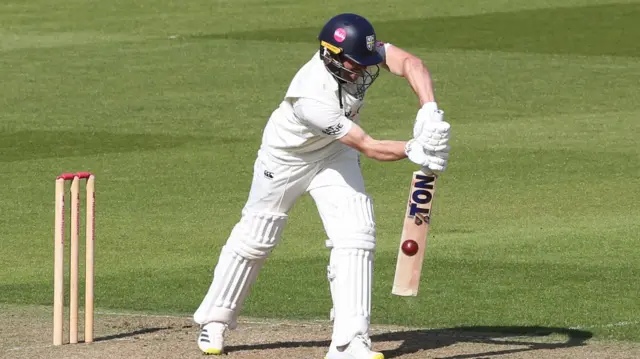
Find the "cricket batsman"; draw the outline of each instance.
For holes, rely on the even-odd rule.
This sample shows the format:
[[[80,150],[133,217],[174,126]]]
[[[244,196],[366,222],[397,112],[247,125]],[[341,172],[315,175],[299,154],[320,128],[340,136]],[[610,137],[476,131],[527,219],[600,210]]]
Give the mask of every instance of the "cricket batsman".
[[[325,359],[383,359],[383,354],[373,351],[369,333],[374,252],[376,247],[376,227],[372,202],[365,189],[359,163],[359,154],[378,161],[395,161],[407,158],[427,172],[438,173],[446,169],[448,160],[450,128],[436,102],[430,73],[419,58],[392,44],[378,41],[372,23],[357,14],[345,13],[332,17],[319,33],[319,49],[296,73],[279,105],[272,113],[264,129],[262,140],[254,165],[252,182],[247,201],[220,254],[209,289],[193,318],[202,328],[196,343],[204,354],[222,354],[224,350],[224,334],[227,329],[234,329],[244,302],[266,259],[279,241],[288,218],[288,213],[299,197],[308,192],[315,202],[327,236],[326,246],[331,251],[327,274],[333,307],[330,315],[333,322],[333,333]],[[359,125],[366,92],[379,75],[380,67],[406,80],[418,98],[419,108],[413,126],[413,137],[406,141],[373,139]]]

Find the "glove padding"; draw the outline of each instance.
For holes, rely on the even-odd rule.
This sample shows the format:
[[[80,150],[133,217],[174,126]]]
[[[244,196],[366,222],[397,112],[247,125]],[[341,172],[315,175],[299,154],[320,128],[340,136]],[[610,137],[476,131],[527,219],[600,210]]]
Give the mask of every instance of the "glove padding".
[[[413,139],[408,141],[405,147],[405,152],[409,160],[421,166],[424,172],[428,173],[431,172],[441,172],[445,171],[448,163],[448,158],[449,156],[448,151],[433,151],[425,150],[425,147],[415,139]]]
[[[421,109],[418,111],[414,125],[413,132],[414,139],[422,145],[426,151],[441,152],[448,152],[450,148],[447,143],[450,137],[450,124],[444,121],[444,111],[438,109],[436,102],[430,102],[423,105]]]

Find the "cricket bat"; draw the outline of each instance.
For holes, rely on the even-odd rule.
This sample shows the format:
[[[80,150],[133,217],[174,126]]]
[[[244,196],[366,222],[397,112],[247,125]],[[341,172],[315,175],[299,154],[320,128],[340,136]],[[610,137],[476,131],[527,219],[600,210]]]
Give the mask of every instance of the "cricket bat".
[[[419,170],[413,172],[404,222],[400,242],[392,291],[392,295],[405,296],[417,296],[420,280],[430,224],[431,209],[434,197],[437,174],[427,174]]]

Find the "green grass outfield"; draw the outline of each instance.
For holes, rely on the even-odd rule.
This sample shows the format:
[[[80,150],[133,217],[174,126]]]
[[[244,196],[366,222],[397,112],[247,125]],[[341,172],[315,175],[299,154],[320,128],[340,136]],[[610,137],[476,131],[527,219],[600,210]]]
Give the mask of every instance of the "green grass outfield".
[[[363,160],[366,187],[374,200],[379,234],[374,289],[373,321],[433,328],[471,325],[577,327],[593,332],[596,338],[640,341],[640,145],[640,21],[640,3],[589,0],[545,1],[512,0],[426,2],[417,0],[383,1],[322,2],[237,0],[229,1],[11,1],[0,1],[0,302],[14,304],[52,304],[54,177],[62,172],[89,170],[97,175],[96,309],[191,315],[207,290],[219,250],[237,219],[247,194],[253,162],[265,121],[282,97],[293,74],[316,50],[315,36],[325,20],[337,12],[354,11],[366,15],[378,27],[378,37],[409,50],[423,58],[433,73],[439,103],[453,126],[451,164],[439,183],[434,206],[435,214],[418,298],[394,297],[390,293],[410,174],[415,168],[409,161],[386,163]],[[328,257],[324,233],[313,202],[305,195],[294,208],[281,245],[273,252],[247,303],[245,315],[276,318],[327,318],[330,302],[325,271]],[[403,80],[384,72],[370,91],[362,125],[376,138],[408,139],[416,112],[416,98]]]

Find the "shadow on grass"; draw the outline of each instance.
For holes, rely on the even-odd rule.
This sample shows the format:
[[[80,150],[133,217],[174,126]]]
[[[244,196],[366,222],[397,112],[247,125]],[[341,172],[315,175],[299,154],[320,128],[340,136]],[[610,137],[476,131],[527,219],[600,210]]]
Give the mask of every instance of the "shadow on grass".
[[[395,358],[420,351],[440,348],[466,342],[486,344],[520,346],[520,348],[514,348],[488,351],[480,353],[455,355],[441,359],[462,359],[504,355],[530,351],[566,348],[585,345],[587,340],[593,336],[592,332],[565,328],[530,326],[513,326],[509,327],[501,326],[472,326],[464,327],[389,332],[370,336],[374,343],[400,341],[401,343],[397,348],[383,351],[385,358]],[[294,341],[232,346],[226,348],[228,352],[255,350],[312,347],[327,347],[331,344],[329,340],[323,341]],[[539,342],[532,340],[535,338],[548,337],[552,335],[560,335],[565,336],[567,340],[551,342],[549,337],[546,342]]]

